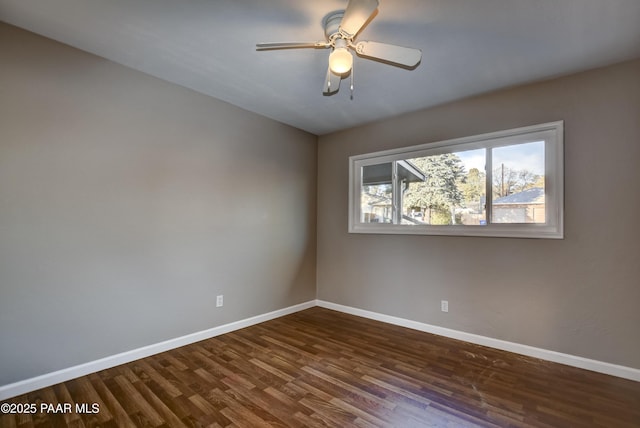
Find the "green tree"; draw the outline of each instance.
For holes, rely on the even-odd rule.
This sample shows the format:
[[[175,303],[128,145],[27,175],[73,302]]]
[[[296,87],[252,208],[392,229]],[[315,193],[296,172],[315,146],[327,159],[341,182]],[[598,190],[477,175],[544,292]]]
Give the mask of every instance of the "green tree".
[[[486,191],[486,174],[475,168],[471,168],[463,181],[461,179],[458,185],[462,192],[464,204],[467,207],[477,208]]]
[[[434,224],[455,224],[455,207],[460,205],[463,195],[457,184],[465,180],[464,166],[458,156],[454,152],[445,154],[412,159],[409,161],[419,168],[425,174],[426,178],[425,182],[412,183],[404,194],[404,200],[403,205],[411,210],[419,210],[425,213],[427,222]]]

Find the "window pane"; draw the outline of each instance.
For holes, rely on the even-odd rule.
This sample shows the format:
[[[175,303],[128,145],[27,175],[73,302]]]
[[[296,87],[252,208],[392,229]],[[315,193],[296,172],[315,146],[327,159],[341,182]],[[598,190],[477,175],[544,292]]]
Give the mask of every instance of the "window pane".
[[[363,223],[391,223],[393,218],[392,205],[393,198],[392,191],[392,162],[377,164],[362,167],[362,175],[361,179],[362,185],[360,206],[361,204],[361,216],[360,221]]]
[[[459,186],[462,192],[462,199],[460,207],[456,208],[456,217],[460,219],[459,224],[470,225],[486,225],[486,174],[485,170],[486,162],[486,149],[479,149],[460,152],[458,154],[462,161],[465,168],[465,172],[462,180]]]
[[[410,159],[405,162],[416,170],[421,177],[407,175],[399,188],[403,190],[402,199],[402,223],[413,225],[425,224],[430,225],[479,225],[486,224],[485,201],[486,190],[485,177],[485,149],[478,149],[441,154]]]
[[[493,148],[492,153],[493,170],[492,223],[545,223],[545,145],[543,141]]]

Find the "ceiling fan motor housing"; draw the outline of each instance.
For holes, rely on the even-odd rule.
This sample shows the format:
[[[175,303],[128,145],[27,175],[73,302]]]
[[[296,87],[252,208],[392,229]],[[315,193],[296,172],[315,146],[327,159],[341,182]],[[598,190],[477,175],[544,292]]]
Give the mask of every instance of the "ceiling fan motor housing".
[[[327,41],[331,41],[334,36],[339,33],[339,29],[342,19],[344,15],[344,11],[338,11],[330,14],[325,18],[324,26],[325,28],[325,36]]]

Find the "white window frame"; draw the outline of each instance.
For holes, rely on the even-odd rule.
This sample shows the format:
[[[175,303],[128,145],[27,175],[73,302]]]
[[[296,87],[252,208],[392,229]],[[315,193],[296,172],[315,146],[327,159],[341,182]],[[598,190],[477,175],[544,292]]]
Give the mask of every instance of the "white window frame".
[[[564,161],[563,120],[548,123],[495,132],[479,135],[353,156],[349,157],[349,233],[400,234],[463,236],[564,239]],[[545,223],[519,223],[515,224],[491,223],[492,187],[492,172],[491,157],[487,155],[486,176],[487,183],[486,200],[486,211],[487,225],[407,225],[387,223],[361,223],[361,210],[362,168],[369,165],[453,152],[476,149],[488,149],[532,141],[545,140]],[[394,207],[394,216],[398,207]]]

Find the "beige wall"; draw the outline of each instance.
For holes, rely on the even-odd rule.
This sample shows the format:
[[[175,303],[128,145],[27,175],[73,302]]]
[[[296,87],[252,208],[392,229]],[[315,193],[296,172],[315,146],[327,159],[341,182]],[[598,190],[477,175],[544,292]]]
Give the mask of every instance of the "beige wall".
[[[619,65],[472,98],[326,136],[320,137],[318,156],[318,299],[471,333],[640,369],[640,60]],[[347,234],[348,156],[542,123],[564,119],[565,123],[565,240],[553,240],[419,236],[363,235]],[[441,299],[449,300],[449,313],[439,312]]]
[[[317,137],[63,45],[0,23],[0,385],[2,385],[315,299],[316,177]],[[215,309],[215,296],[224,294],[224,308]]]

